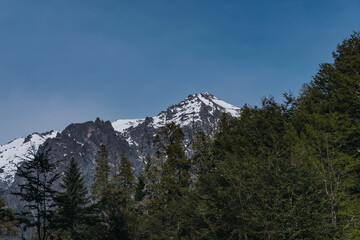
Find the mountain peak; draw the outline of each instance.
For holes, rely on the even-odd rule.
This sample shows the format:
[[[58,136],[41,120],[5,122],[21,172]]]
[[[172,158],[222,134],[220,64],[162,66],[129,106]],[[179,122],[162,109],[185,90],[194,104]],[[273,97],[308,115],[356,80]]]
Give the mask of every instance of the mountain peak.
[[[185,99],[183,100],[195,98],[201,96],[199,97],[210,98],[216,98],[214,95],[208,92],[204,92],[206,93],[199,93],[187,95],[189,96]]]
[[[187,98],[183,100],[179,103],[171,106],[165,111],[160,112],[157,116],[153,117],[153,126],[158,127],[162,126],[166,123],[173,122],[182,126],[189,125],[192,123],[200,121],[203,119],[205,114],[210,115],[206,117],[212,117],[217,118],[223,112],[227,113],[233,117],[239,117],[240,113],[240,108],[225,102],[216,97],[207,91],[206,93],[190,94]]]
[[[179,103],[169,107],[165,110],[161,111],[158,115],[153,117],[149,117],[151,122],[151,127],[158,128],[170,122],[174,122],[182,126],[190,125],[195,122],[201,121],[206,114],[206,118],[218,118],[223,112],[228,114],[233,117],[240,117],[240,108],[237,107],[219,99],[209,92],[199,93],[191,94],[186,98]],[[144,119],[119,119],[112,123],[115,130],[119,132],[124,132],[131,128],[136,126],[144,122]]]
[[[81,159],[83,168],[87,169],[88,176],[92,175],[95,168],[93,164],[93,159],[96,155],[97,147],[102,143],[106,144],[111,149],[111,152],[116,153],[116,149],[126,151],[133,164],[136,171],[140,170],[146,153],[153,153],[154,149],[152,145],[154,138],[162,126],[168,123],[173,122],[181,126],[184,132],[187,144],[191,144],[195,122],[205,133],[211,135],[216,133],[217,123],[223,113],[233,117],[238,117],[240,114],[240,108],[221,100],[210,93],[201,93],[191,94],[186,98],[177,104],[173,105],[161,112],[156,116],[143,119],[120,119],[112,123],[97,118],[95,122],[91,121],[80,123],[73,123],[68,126],[60,133],[53,131],[42,134],[38,133],[34,133],[24,138],[20,138],[0,147],[0,191],[7,189],[11,186],[16,179],[15,173],[18,167],[25,160],[28,149],[32,148],[36,150],[45,146],[50,146],[52,149],[52,157],[55,157],[57,161],[66,161],[63,159],[77,152],[77,158]],[[113,158],[116,158],[115,153]]]
[[[201,102],[207,106],[213,109],[218,109],[223,112],[230,114],[233,117],[239,117],[240,113],[240,108],[237,107],[222,100],[221,100],[212,94],[208,92],[204,93],[201,93],[190,95],[191,97],[184,100],[184,101],[193,99],[194,98]]]

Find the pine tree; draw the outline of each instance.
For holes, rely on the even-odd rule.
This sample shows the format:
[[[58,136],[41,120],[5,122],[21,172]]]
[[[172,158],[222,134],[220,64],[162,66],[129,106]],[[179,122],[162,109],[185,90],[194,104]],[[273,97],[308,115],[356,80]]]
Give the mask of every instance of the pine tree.
[[[359,147],[360,137],[360,100],[359,96],[360,88],[360,64],[360,33],[355,33],[348,38],[344,40],[337,48],[333,54],[334,62],[321,64],[318,72],[311,83],[304,87],[299,98],[295,101],[294,124],[299,135],[301,147],[299,153],[306,157],[318,170],[323,179],[324,197],[330,201],[329,221],[333,226],[336,232],[340,234],[344,233],[347,238],[360,238],[359,228],[360,224],[360,187],[360,166],[358,162],[360,155]]]
[[[138,181],[136,185],[134,199],[136,202],[140,202],[145,196],[144,187],[145,189],[145,177],[143,172],[140,172],[138,179]]]
[[[117,165],[117,168],[114,175],[113,175],[111,183],[116,193],[120,194],[120,198],[125,204],[127,200],[131,199],[131,197],[133,193],[134,187],[133,189],[135,177],[134,176],[131,168],[132,166],[131,162],[126,158],[124,153],[122,152],[120,159],[120,164]]]
[[[147,153],[144,163],[144,167],[139,174],[138,179],[138,181],[136,185],[135,190],[134,200],[137,202],[141,202],[144,198],[146,195],[146,190],[145,190],[147,178],[147,174],[149,171],[151,164],[151,158],[150,153]]]
[[[108,196],[109,190],[109,179],[110,169],[108,163],[108,153],[106,149],[106,146],[102,144],[100,147],[100,149],[97,153],[97,157],[95,161],[97,165],[95,170],[96,170],[94,177],[94,182],[91,187],[91,191],[94,198],[100,201],[105,201],[107,196]]]
[[[163,205],[163,199],[162,201],[163,192],[160,184],[161,178],[161,171],[163,163],[160,159],[155,157],[151,157],[150,154],[147,154],[145,163],[143,171],[144,180],[145,184],[144,188],[141,192],[144,196],[141,201],[136,204],[136,210],[138,214],[139,223],[137,227],[136,239],[156,239],[160,238],[162,227],[161,217],[160,217]]]
[[[84,182],[84,178],[81,176],[81,172],[77,164],[76,160],[72,157],[69,165],[66,170],[62,179],[60,186],[64,191],[59,193],[58,194],[55,199],[57,207],[56,218],[56,227],[60,230],[60,234],[68,232],[72,239],[77,240],[88,238],[87,233],[88,229],[91,224],[93,216],[91,215],[90,198],[87,196],[88,192]]]
[[[110,170],[108,162],[108,153],[106,149],[106,146],[102,144],[99,151],[97,152],[97,156],[95,160],[96,165],[96,171],[94,175],[94,181],[91,187],[91,191],[93,199],[95,202],[95,206],[98,217],[98,222],[93,227],[91,231],[92,237],[95,239],[103,239],[107,236],[109,227],[109,215],[111,211],[109,207],[111,203],[111,188],[109,178]]]
[[[21,201],[25,202],[24,207],[25,211],[22,212],[20,220],[24,223],[26,227],[35,227],[36,229],[38,239],[43,240],[48,239],[52,231],[51,226],[54,214],[54,207],[55,205],[53,199],[57,192],[54,188],[54,182],[60,177],[59,173],[54,172],[56,169],[56,165],[50,161],[49,154],[50,150],[39,151],[38,152],[32,151],[29,153],[28,160],[24,162],[20,169],[18,170],[17,175],[25,180],[25,183],[19,184],[20,190],[19,192],[12,192],[13,195],[19,196]]]
[[[202,175],[207,173],[213,168],[214,164],[211,160],[212,160],[212,139],[207,135],[200,128],[196,128],[194,134],[192,148],[193,146],[193,154],[191,158],[191,163],[192,173],[198,178]]]
[[[109,227],[107,239],[131,239],[134,235],[135,227],[135,217],[134,213],[133,204],[134,182],[135,178],[133,174],[131,166],[132,166],[131,162],[126,158],[124,153],[122,153],[120,159],[120,163],[116,167],[115,171],[110,182],[110,197],[111,201],[109,203],[107,207],[109,211],[108,216],[108,223]]]
[[[158,157],[162,158],[164,162],[162,172],[162,178],[161,182],[165,192],[165,198],[171,198],[177,195],[181,196],[184,189],[186,193],[189,183],[189,177],[190,163],[186,156],[183,148],[184,134],[181,128],[173,122],[165,125],[156,136],[154,144],[157,150]]]
[[[288,116],[284,107],[277,104],[271,99],[264,99],[262,108],[244,106],[240,119],[223,119],[214,141],[212,160],[214,168],[200,177],[195,190],[196,195],[192,203],[195,213],[189,220],[196,227],[191,231],[197,238],[204,239],[210,238],[215,239],[320,239],[326,237],[324,219],[326,212],[322,202],[322,193],[319,178],[314,170],[303,164],[302,159],[295,158],[292,153],[291,143],[292,139]]]
[[[144,190],[145,196],[144,201],[147,208],[147,212],[151,214],[155,211],[160,209],[162,204],[162,198],[163,192],[160,184],[161,180],[163,164],[162,160],[156,157],[151,157],[149,153],[146,158],[146,163],[144,167],[145,185]]]
[[[157,184],[153,185],[153,189],[159,193],[152,199],[152,210],[154,214],[150,217],[154,227],[152,232],[155,238],[160,238],[175,237],[179,235],[181,210],[180,208],[182,199],[188,194],[190,182],[190,163],[186,156],[183,148],[184,134],[181,128],[173,122],[165,125],[160,131],[155,138],[154,145],[157,150],[156,157],[161,160],[162,163],[160,172],[161,176]]]

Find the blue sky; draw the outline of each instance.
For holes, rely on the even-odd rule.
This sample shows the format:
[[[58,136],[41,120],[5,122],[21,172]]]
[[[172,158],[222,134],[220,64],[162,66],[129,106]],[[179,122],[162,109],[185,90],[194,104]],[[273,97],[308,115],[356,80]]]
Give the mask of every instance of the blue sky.
[[[209,92],[226,101],[240,107],[246,103],[257,105],[262,97],[271,95],[281,102],[283,92],[290,90],[297,94],[303,83],[309,82],[321,63],[332,61],[331,54],[338,44],[353,32],[360,30],[360,1],[321,1],[300,0],[284,1],[239,1],[187,0],[161,1],[153,0],[134,1],[108,0],[104,1],[36,0],[0,0],[0,144],[36,131],[43,132],[53,129],[62,131],[69,123],[93,120],[97,117],[113,121],[119,118],[140,118],[153,115],[180,101],[190,93]]]

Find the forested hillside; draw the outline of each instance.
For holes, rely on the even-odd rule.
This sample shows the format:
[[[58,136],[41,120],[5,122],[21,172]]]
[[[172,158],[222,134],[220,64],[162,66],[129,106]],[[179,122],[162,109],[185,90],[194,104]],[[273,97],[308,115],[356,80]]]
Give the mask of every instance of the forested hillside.
[[[184,133],[180,126],[174,123],[167,123],[155,136],[153,144],[155,151],[153,155],[147,154],[143,169],[136,179],[130,162],[123,153],[113,169],[109,167],[107,146],[101,145],[95,160],[96,166],[93,184],[87,189],[75,156],[61,176],[57,171],[56,163],[52,162],[48,151],[35,152],[17,174],[25,181],[14,194],[25,203],[24,211],[16,213],[7,208],[0,201],[0,236],[22,236],[33,239],[141,239],[265,239],[269,240],[292,239],[360,239],[360,33],[355,33],[336,47],[333,56],[334,62],[322,64],[311,82],[303,86],[297,97],[285,92],[285,103],[279,103],[271,98],[263,98],[261,106],[243,106],[240,117],[232,118],[224,114],[221,118],[215,136],[210,136],[195,126],[191,158],[185,154],[189,145],[185,143]],[[52,185],[59,177],[62,182],[60,191],[54,191]]]

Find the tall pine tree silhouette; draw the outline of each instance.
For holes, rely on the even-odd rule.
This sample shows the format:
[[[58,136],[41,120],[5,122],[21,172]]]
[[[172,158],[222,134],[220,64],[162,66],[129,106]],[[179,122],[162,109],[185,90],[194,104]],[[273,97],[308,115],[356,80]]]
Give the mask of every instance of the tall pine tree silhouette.
[[[53,199],[56,193],[56,191],[53,186],[54,182],[60,177],[59,173],[53,172],[56,168],[56,164],[51,162],[49,155],[50,149],[43,151],[35,151],[33,148],[29,153],[28,158],[18,170],[17,175],[25,180],[24,183],[19,184],[20,191],[11,193],[14,195],[19,196],[21,201],[25,202],[23,211],[21,213],[20,221],[27,227],[35,227],[37,234],[38,240],[44,240],[48,238],[52,231],[51,226],[54,214],[54,207],[55,205]]]
[[[96,171],[94,177],[94,182],[91,187],[91,190],[93,197],[99,201],[105,201],[107,196],[108,196],[109,186],[109,179],[110,169],[108,163],[108,153],[104,144],[100,145],[100,149],[97,153],[97,157],[95,161],[97,165],[96,167]]]
[[[86,195],[88,194],[88,190],[84,183],[84,179],[81,175],[81,172],[79,168],[75,159],[71,158],[70,164],[66,170],[60,186],[64,191],[59,193],[55,199],[57,206],[56,221],[56,225],[62,234],[66,233],[70,235],[72,240],[73,238],[75,240],[87,238],[86,234],[87,230],[91,224],[92,220],[90,201],[90,198]]]

